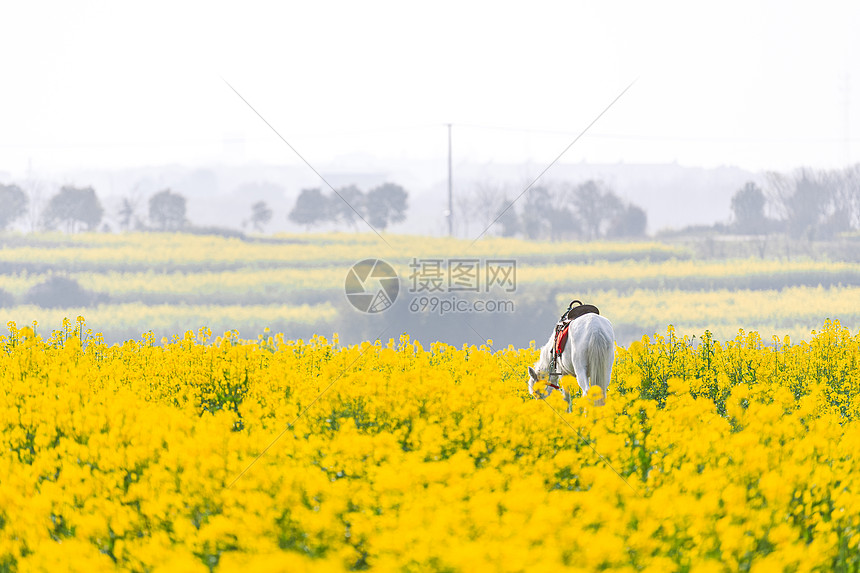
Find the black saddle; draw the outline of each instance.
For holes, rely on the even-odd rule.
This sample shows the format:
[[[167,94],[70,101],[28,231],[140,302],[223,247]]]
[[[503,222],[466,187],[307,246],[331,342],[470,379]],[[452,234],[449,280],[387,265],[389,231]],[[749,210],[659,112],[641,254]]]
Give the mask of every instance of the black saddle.
[[[560,318],[559,323],[564,323],[569,322],[584,315],[593,313],[599,315],[599,310],[595,305],[585,304],[578,300],[573,300],[566,311]]]

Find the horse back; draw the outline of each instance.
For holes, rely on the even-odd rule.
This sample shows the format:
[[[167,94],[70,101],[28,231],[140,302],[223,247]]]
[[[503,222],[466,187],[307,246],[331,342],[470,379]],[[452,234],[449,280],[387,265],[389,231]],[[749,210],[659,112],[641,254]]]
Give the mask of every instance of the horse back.
[[[572,322],[570,327],[572,339],[577,352],[580,348],[583,352],[590,347],[594,348],[605,349],[610,348],[614,349],[615,340],[614,333],[611,323],[607,318],[597,314],[585,314]]]

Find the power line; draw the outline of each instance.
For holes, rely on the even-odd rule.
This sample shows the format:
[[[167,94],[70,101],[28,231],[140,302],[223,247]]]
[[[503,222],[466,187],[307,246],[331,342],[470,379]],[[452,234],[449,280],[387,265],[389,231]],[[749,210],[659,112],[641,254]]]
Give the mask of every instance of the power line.
[[[469,248],[475,244],[520,198],[531,189],[534,184],[578,141],[582,138],[595,123],[635,84],[637,80],[635,79],[626,87],[580,132],[576,136],[564,149],[561,153],[556,156],[541,172],[512,202],[507,205],[489,225],[470,243]]]
[[[845,135],[829,137],[780,136],[758,137],[726,136],[694,136],[671,134],[587,133],[584,138],[643,141],[736,143],[740,142],[759,143],[799,142],[822,143],[843,143],[860,141],[860,136],[850,136],[848,131]],[[62,141],[0,142],[0,148],[8,149],[57,148],[158,147],[173,146],[221,145],[225,143],[263,143],[271,140],[267,137],[224,137],[207,139],[185,139],[149,141],[100,141],[96,142]],[[345,137],[436,129],[449,126],[463,129],[501,131],[505,132],[570,137],[578,134],[572,131],[515,126],[467,123],[421,124],[419,125],[382,127],[342,131],[327,131],[296,133],[291,136],[302,138]]]
[[[826,137],[780,136],[756,137],[722,136],[699,136],[650,134],[614,133],[605,133],[595,132],[586,134],[585,138],[616,139],[638,141],[674,141],[683,142],[692,141],[733,143],[734,142],[775,142],[798,141],[821,142],[843,142],[847,138],[843,136]],[[466,123],[455,123],[454,126],[459,128],[503,131],[513,133],[527,133],[564,136],[576,136],[577,132],[571,131],[529,127]],[[849,141],[859,141],[860,137],[849,137]]]
[[[52,142],[42,141],[28,142],[0,143],[0,148],[97,148],[122,146],[133,147],[191,146],[202,145],[219,145],[225,143],[242,143],[265,142],[271,141],[269,137],[224,137],[220,138],[200,139],[184,139],[136,141],[103,141],[91,142],[69,141],[56,141]],[[381,127],[343,131],[327,131],[299,133],[292,134],[293,137],[304,137],[308,138],[325,137],[341,137],[423,130],[437,129],[439,124]]]

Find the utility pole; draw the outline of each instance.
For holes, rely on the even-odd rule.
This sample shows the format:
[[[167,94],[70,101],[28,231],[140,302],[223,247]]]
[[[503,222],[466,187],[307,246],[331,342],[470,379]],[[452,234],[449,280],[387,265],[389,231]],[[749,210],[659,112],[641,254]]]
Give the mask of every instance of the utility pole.
[[[452,179],[452,125],[447,123],[448,131],[448,228],[449,236],[453,236],[453,202]]]
[[[850,74],[846,73],[843,79],[844,85],[840,90],[844,94],[843,109],[843,131],[843,145],[844,161],[846,166],[850,165],[851,161],[851,131],[850,127],[851,87],[851,78]]]

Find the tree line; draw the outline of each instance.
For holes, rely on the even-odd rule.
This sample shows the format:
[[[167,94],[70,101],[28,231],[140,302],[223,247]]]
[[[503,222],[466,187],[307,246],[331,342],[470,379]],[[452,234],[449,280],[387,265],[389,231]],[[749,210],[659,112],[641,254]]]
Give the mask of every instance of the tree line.
[[[732,218],[729,225],[719,229],[728,232],[753,235],[765,235],[775,233],[783,233],[792,237],[810,241],[831,239],[842,233],[860,230],[860,164],[843,169],[829,170],[818,170],[802,168],[788,174],[773,172],[766,174],[764,189],[754,182],[748,182],[734,193],[731,200]]]
[[[319,188],[302,189],[287,219],[308,228],[327,223],[344,224],[356,229],[361,219],[380,230],[405,220],[408,203],[408,194],[404,188],[394,183],[384,183],[364,193],[354,184],[326,194]],[[65,185],[48,200],[46,206],[39,206],[40,214],[34,220],[33,228],[64,231],[70,233],[82,231],[110,230],[105,220],[105,209],[93,188]],[[115,221],[120,230],[143,230],[166,231],[188,230],[192,228],[186,216],[186,197],[167,188],[149,197],[146,215],[141,214],[141,198],[133,193],[123,197],[116,211]],[[20,186],[13,184],[0,184],[0,230],[5,230],[32,210],[30,198]],[[263,231],[273,218],[273,211],[266,201],[258,201],[252,205],[249,217],[241,222],[243,226],[249,225],[257,231]]]
[[[620,197],[601,181],[588,180],[584,182],[534,186],[521,196],[509,196],[500,186],[484,183],[474,184],[468,192],[457,194],[454,220],[459,235],[469,235],[486,228],[493,234],[544,240],[589,240],[634,238],[646,236],[647,215],[644,209]],[[731,197],[731,221],[707,228],[717,232],[760,236],[779,233],[809,241],[830,239],[841,233],[860,230],[860,168],[860,164],[845,169],[821,170],[802,168],[790,173],[767,173],[763,186],[750,180]],[[380,231],[405,220],[410,196],[401,185],[385,183],[364,191],[353,184],[324,192],[320,187],[301,189],[287,219],[306,228],[330,225],[358,230],[366,223]],[[17,185],[0,183],[0,230],[6,230],[27,214],[34,228],[69,232],[110,230],[105,220],[105,210],[93,187],[64,186],[44,203],[32,203],[28,194]],[[184,195],[164,188],[147,199],[147,210],[143,214],[142,198],[133,194],[123,197],[112,219],[120,230],[176,231],[190,228]],[[273,211],[264,200],[252,204],[250,215],[243,223],[260,232],[272,221]],[[468,229],[477,223],[482,229]]]
[[[48,200],[47,204],[42,208],[37,227],[47,230],[60,230],[68,233],[99,230],[105,216],[105,210],[93,187],[66,185]],[[148,201],[148,217],[144,219],[138,215],[138,206],[136,200],[127,197],[123,199],[117,213],[117,221],[121,230],[146,230],[169,231],[183,229],[188,223],[186,216],[186,197],[167,188],[152,195]],[[5,230],[26,214],[30,205],[30,197],[16,184],[0,184],[0,230]],[[104,226],[100,230],[108,230]]]
[[[501,189],[485,184],[474,185],[470,192],[458,195],[456,219],[460,221],[459,234],[469,235],[468,224],[476,222],[490,228],[491,233],[509,237],[518,236],[529,239],[584,240],[631,238],[645,236],[648,217],[642,208],[623,200],[601,182],[590,180],[576,185],[542,186],[533,187],[518,201],[508,199]],[[288,217],[291,221],[309,228],[324,225],[345,225],[356,230],[362,221],[379,230],[387,229],[388,225],[404,221],[408,204],[408,194],[400,185],[385,183],[363,193],[357,186],[351,185],[325,192],[319,188],[302,189]]]
[[[477,223],[491,233],[507,237],[517,236],[534,240],[586,240],[639,238],[646,235],[647,215],[644,209],[619,197],[613,190],[601,181],[587,180],[579,183],[566,183],[534,186],[521,196],[508,197],[497,185],[485,182],[474,185],[471,193],[458,199],[455,220],[463,233],[470,234],[469,223]]]
[[[292,209],[288,215],[289,220],[308,228],[328,223],[337,225],[344,224],[355,229],[362,220],[377,230],[385,230],[389,225],[405,221],[408,204],[408,193],[402,186],[392,183],[384,183],[364,192],[354,185],[346,186],[336,190],[332,188],[328,194],[320,188],[309,188],[301,190]]]

